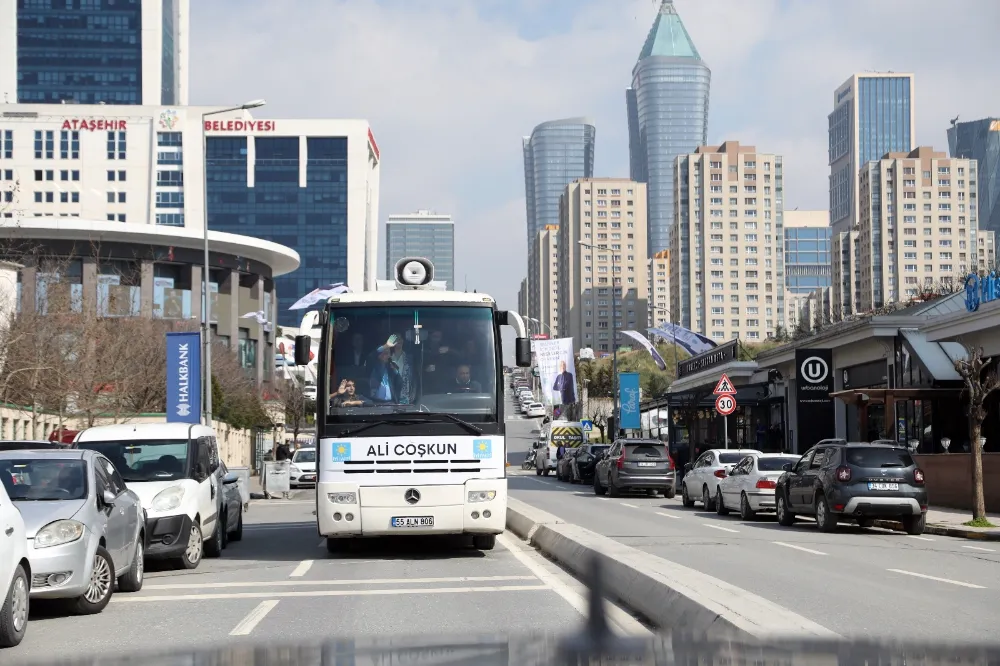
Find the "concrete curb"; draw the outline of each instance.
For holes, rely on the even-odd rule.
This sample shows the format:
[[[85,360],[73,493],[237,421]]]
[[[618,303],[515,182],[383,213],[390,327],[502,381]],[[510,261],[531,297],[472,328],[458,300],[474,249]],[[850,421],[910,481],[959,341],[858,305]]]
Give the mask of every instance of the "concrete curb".
[[[619,603],[649,619],[660,628],[700,636],[745,638],[747,634],[759,638],[787,637],[837,639],[837,634],[764,598],[692,569],[643,552],[562,520],[513,498],[508,498],[507,527],[579,576],[587,574],[593,557],[603,559],[607,590]]]
[[[948,526],[927,524],[923,533],[928,534],[966,539],[970,540],[993,541],[1000,541],[1000,530],[984,531],[974,529],[961,526]],[[898,531],[904,531],[902,523],[896,521],[884,520],[876,520],[873,524],[877,527]]]

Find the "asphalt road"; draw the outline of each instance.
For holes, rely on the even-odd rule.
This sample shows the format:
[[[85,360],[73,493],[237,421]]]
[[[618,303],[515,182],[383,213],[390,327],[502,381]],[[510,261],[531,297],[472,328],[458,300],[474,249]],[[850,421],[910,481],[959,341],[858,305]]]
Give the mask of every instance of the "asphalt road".
[[[313,491],[295,491],[291,500],[254,501],[245,517],[244,540],[229,545],[221,559],[205,559],[195,571],[155,570],[151,563],[142,592],[116,595],[102,614],[86,617],[66,617],[36,601],[23,645],[3,653],[0,661],[48,659],[94,655],[138,655],[145,651],[166,651],[172,646],[216,646],[228,642],[317,641],[335,638],[434,636],[471,636],[482,634],[570,633],[582,629],[587,600],[583,586],[510,533],[502,534],[494,551],[481,553],[459,538],[376,540],[365,542],[346,555],[329,555],[315,528]],[[619,633],[649,635],[647,629],[616,608],[613,620]]]
[[[699,503],[692,509],[682,508],[680,501],[636,495],[618,498],[596,497],[591,486],[572,485],[521,471],[519,466],[533,438],[534,421],[508,417],[508,458],[511,462],[510,495],[573,523],[644,551],[713,576],[765,597],[844,636],[969,641],[982,641],[996,636],[1000,620],[1000,545],[935,536],[912,537],[895,532],[844,525],[834,534],[820,534],[813,521],[800,520],[793,528],[780,528],[772,516],[745,523],[736,515],[724,517],[703,510]]]

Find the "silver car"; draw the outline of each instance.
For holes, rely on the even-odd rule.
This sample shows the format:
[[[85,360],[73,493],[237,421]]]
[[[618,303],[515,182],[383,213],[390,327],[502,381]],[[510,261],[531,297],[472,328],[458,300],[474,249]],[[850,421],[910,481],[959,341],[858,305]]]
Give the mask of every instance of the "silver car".
[[[110,460],[91,450],[70,449],[66,450],[28,450],[0,452],[0,479],[24,520],[31,571],[31,598],[71,600],[73,610],[80,614],[100,613],[109,603],[117,577],[118,590],[125,592],[139,591],[143,584],[144,528],[144,511],[138,496],[127,488]]]

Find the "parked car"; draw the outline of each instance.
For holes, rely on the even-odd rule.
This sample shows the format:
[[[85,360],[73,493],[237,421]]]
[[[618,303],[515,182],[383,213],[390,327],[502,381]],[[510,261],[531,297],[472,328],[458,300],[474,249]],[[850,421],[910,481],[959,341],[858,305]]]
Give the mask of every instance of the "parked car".
[[[900,519],[907,534],[918,535],[924,532],[928,499],[924,474],[905,447],[899,446],[825,439],[809,450],[779,477],[775,491],[777,521],[784,526],[791,526],[796,515],[815,515],[817,526],[824,532],[835,531],[840,521],[856,521],[861,527],[869,527],[879,518]]]
[[[602,455],[610,449],[610,445],[604,444],[584,444],[576,449],[576,455],[569,462],[569,481],[585,483],[593,479],[595,467],[597,462]]]
[[[46,440],[0,440],[0,451],[35,450],[59,450],[68,448],[69,445],[57,442]]]
[[[613,497],[619,496],[622,490],[636,490],[662,494],[669,499],[675,495],[674,482],[674,465],[665,445],[661,440],[639,439],[619,439],[612,444],[607,452],[603,453],[596,464],[593,485],[595,494],[602,495],[609,493]]]
[[[785,465],[797,463],[799,456],[775,453],[756,453],[745,456],[719,483],[718,493],[715,499],[716,510],[719,515],[726,515],[731,510],[738,510],[743,520],[753,520],[760,512],[775,512],[775,491],[777,479],[783,474]]]
[[[223,475],[223,504],[227,518],[224,522],[227,527],[226,536],[226,541],[241,541],[243,534],[243,521],[242,517],[245,507],[239,485],[239,476],[226,468],[225,464],[220,461],[220,470]]]
[[[715,500],[721,480],[725,478],[730,470],[746,456],[750,454],[761,454],[761,451],[753,449],[710,449],[705,451],[692,463],[685,465],[681,484],[682,504],[686,507],[692,507],[696,501],[701,501],[705,509],[710,511],[715,510]]]
[[[4,593],[0,601],[0,647],[13,647],[21,643],[27,629],[30,606],[30,588],[28,550],[25,526],[22,516],[12,502],[7,493],[5,484],[0,483],[0,527],[3,531],[0,543],[0,592]]]
[[[527,407],[524,414],[529,418],[540,418],[545,416],[545,408],[543,404],[539,402],[532,402],[527,404]]]
[[[110,601],[117,578],[119,591],[132,592],[141,590],[144,574],[144,511],[138,495],[127,488],[110,460],[96,452],[71,449],[60,451],[12,451],[0,453],[0,480],[24,520],[31,574],[30,595],[35,598],[70,600],[72,609],[79,614],[100,613]]]
[[[289,484],[291,488],[297,488],[304,485],[309,486],[314,486],[316,482],[316,448],[302,448],[295,451],[292,456],[289,475]]]

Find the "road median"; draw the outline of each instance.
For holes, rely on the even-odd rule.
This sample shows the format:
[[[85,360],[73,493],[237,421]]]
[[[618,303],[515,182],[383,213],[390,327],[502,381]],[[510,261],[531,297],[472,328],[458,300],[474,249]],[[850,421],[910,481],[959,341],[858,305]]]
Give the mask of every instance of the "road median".
[[[643,616],[661,629],[682,632],[690,635],[717,638],[721,636],[769,638],[781,637],[837,639],[837,634],[764,598],[695,570],[622,544],[574,524],[567,523],[553,515],[513,498],[508,498],[507,525],[510,530],[577,575],[586,576],[594,556],[602,560],[606,589],[609,595],[629,609]]]

